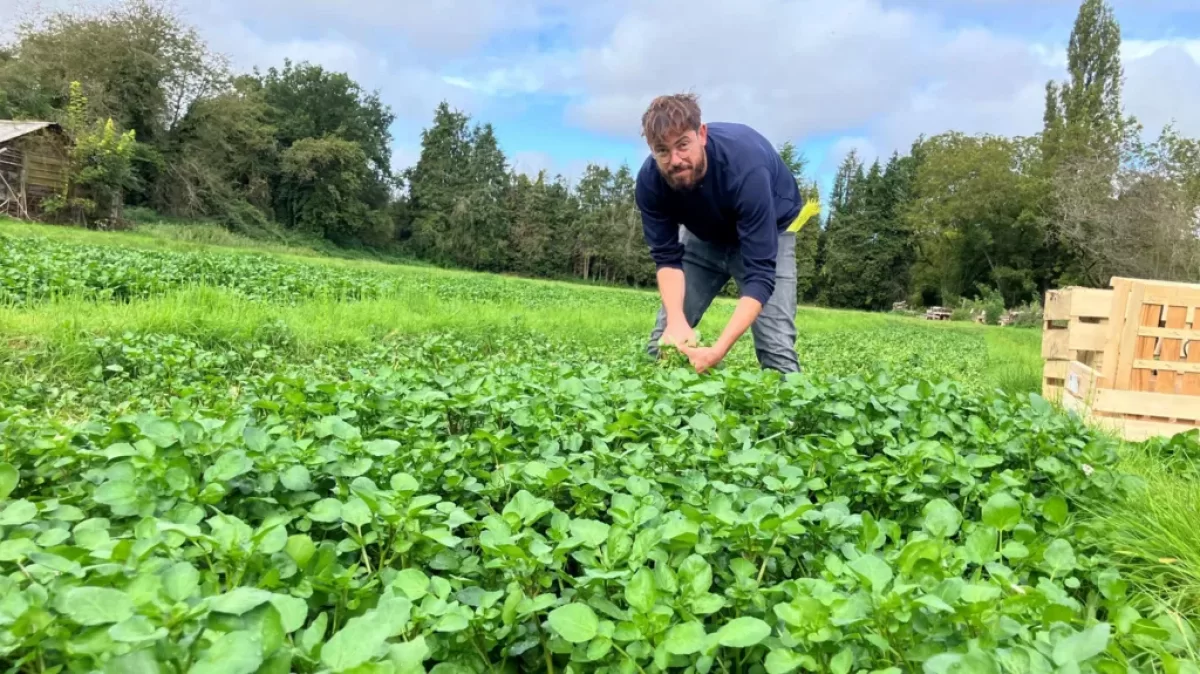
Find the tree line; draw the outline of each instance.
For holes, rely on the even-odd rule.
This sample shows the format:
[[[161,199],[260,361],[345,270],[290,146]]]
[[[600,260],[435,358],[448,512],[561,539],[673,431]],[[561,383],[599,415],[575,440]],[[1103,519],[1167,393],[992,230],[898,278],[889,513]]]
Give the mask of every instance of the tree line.
[[[0,118],[35,118],[62,122],[72,137],[72,183],[44,217],[94,226],[120,224],[123,207],[137,206],[176,218],[212,220],[249,235],[289,232],[474,270],[650,286],[655,278],[634,200],[634,168],[590,165],[574,183],[543,171],[532,177],[513,170],[492,129],[442,102],[422,135],[419,161],[399,172],[391,164],[393,110],[347,75],[305,61],[238,74],[180,17],[159,0],[128,0],[100,11],[58,11],[22,22],[10,43],[0,48]],[[1050,288],[1070,284],[1105,286],[1113,274],[1200,282],[1200,243],[1196,215],[1200,200],[1200,144],[1166,127],[1153,142],[1121,106],[1120,28],[1106,0],[1083,0],[1069,39],[1067,81],[1047,83],[1043,130],[1027,138],[953,132],[918,138],[907,152],[866,164],[854,150],[842,160],[830,195],[820,195],[804,156],[788,141],[778,147],[809,199],[820,199],[825,213],[802,230],[797,247],[798,291],[803,302],[880,311],[899,301],[925,306],[995,296],[1011,307],[1039,298]]]

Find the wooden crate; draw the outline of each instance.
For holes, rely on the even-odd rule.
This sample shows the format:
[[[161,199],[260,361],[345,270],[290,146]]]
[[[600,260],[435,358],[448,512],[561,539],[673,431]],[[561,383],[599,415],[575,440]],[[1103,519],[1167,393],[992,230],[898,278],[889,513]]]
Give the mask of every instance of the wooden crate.
[[[1070,363],[1078,361],[1091,368],[1100,368],[1107,339],[1107,326],[1112,309],[1114,290],[1074,287],[1047,292],[1044,309],[1042,356],[1044,361],[1043,396],[1053,400],[1060,400]]]
[[[1058,356],[1067,353],[1067,362],[1047,360],[1047,387],[1051,371],[1063,374],[1059,398],[1065,407],[1077,411],[1091,422],[1110,429],[1135,442],[1155,436],[1168,436],[1200,427],[1200,285],[1117,278],[1112,279],[1107,317],[1099,322],[1102,344],[1098,350],[1086,351],[1079,346],[1095,346],[1096,333],[1089,327],[1082,337],[1071,337],[1068,326],[1065,338],[1057,334],[1044,338],[1043,353]],[[1061,320],[1064,310],[1060,303],[1051,313],[1047,304],[1047,319]],[[1096,296],[1083,302],[1096,302],[1085,311],[1092,314],[1101,301]],[[1067,314],[1075,314],[1075,298],[1068,300]]]

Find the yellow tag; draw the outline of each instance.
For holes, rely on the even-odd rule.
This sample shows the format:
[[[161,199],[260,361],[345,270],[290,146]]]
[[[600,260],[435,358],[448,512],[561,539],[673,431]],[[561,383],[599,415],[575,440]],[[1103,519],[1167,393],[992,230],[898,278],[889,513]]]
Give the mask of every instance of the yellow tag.
[[[798,215],[795,221],[788,227],[787,231],[792,232],[798,232],[807,222],[807,221],[820,212],[820,205],[818,200],[813,199],[807,201]]]

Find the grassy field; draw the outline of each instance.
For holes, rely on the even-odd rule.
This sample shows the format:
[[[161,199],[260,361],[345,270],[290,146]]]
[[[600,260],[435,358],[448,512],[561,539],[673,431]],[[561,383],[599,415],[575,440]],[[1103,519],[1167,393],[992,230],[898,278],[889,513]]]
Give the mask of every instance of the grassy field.
[[[551,338],[612,348],[622,353],[640,351],[653,323],[658,297],[651,291],[582,286],[561,282],[519,279],[360,260],[330,259],[310,250],[282,247],[236,238],[221,245],[188,237],[176,225],[118,234],[0,221],[0,233],[28,241],[42,239],[72,253],[59,258],[57,268],[39,268],[37,277],[79,278],[85,269],[96,270],[96,287],[113,286],[112,267],[123,261],[96,257],[95,251],[136,249],[146,252],[124,269],[126,286],[151,275],[137,268],[157,264],[162,255],[197,256],[217,249],[226,260],[244,259],[237,281],[252,289],[281,284],[280,277],[295,271],[282,294],[302,295],[305,284],[316,287],[335,275],[348,288],[371,286],[379,291],[361,302],[347,303],[338,298],[301,297],[283,307],[201,283],[185,270],[158,285],[148,279],[144,294],[121,303],[98,303],[77,287],[47,287],[36,309],[15,302],[0,308],[0,334],[23,339],[42,339],[63,347],[84,335],[160,331],[234,340],[254,334],[267,324],[286,324],[299,345],[318,349],[325,344],[370,343],[385,335],[450,331],[488,335],[498,330],[525,329]],[[974,387],[999,387],[1012,392],[1040,391],[1040,336],[1037,331],[927,322],[879,314],[800,307],[797,318],[802,366],[817,373],[865,372],[881,364],[914,372],[956,377]],[[714,338],[732,313],[733,301],[719,297],[698,330]],[[730,361],[744,364],[754,357],[748,334]],[[257,259],[290,266],[270,273],[256,270]]]
[[[1084,426],[1039,398],[1039,332],[804,307],[797,314],[802,375],[785,379],[756,367],[749,337],[716,373],[699,376],[674,359],[651,363],[642,350],[658,303],[652,292],[519,279],[353,259],[167,224],[116,235],[0,221],[0,658],[12,671],[373,672],[1014,672],[1197,672],[1195,621],[1200,614],[1200,506],[1195,495],[1196,438],[1127,446]],[[699,330],[714,337],[734,305],[719,299]]]

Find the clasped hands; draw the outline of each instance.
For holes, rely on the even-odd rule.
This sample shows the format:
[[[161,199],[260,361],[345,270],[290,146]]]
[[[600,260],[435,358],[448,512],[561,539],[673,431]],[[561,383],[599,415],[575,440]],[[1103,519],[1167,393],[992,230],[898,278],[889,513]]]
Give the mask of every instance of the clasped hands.
[[[721,362],[726,355],[726,351],[719,347],[702,347],[698,345],[696,336],[691,327],[685,323],[681,326],[669,324],[661,337],[660,345],[673,345],[686,356],[697,373],[702,373],[714,367]]]

